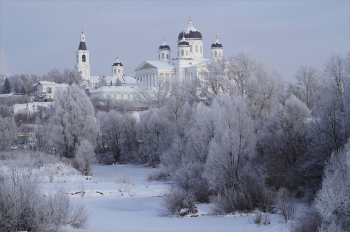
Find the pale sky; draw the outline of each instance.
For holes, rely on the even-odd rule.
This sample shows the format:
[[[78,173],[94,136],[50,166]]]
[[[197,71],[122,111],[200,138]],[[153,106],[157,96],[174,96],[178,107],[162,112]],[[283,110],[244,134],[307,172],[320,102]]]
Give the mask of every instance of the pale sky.
[[[278,70],[286,81],[294,82],[293,73],[302,65],[316,65],[322,69],[331,52],[339,52],[343,54],[349,49],[350,19],[350,1],[206,1],[68,1],[14,1],[0,0],[0,28],[1,66],[0,73],[6,75],[21,73],[43,75],[53,68],[57,68],[62,71],[67,67],[71,68],[75,65],[76,57],[75,53],[78,48],[82,27],[86,36],[86,46],[90,53],[91,75],[111,75],[111,66],[114,62],[118,52],[126,75],[134,76],[134,69],[145,60],[158,60],[158,48],[163,42],[164,35],[172,51],[172,59],[177,55],[177,38],[181,30],[187,26],[189,14],[194,27],[201,32],[204,42],[204,56],[210,59],[210,47],[216,36],[223,45],[225,58],[234,55],[243,49],[249,49],[254,56],[263,61],[272,69]]]

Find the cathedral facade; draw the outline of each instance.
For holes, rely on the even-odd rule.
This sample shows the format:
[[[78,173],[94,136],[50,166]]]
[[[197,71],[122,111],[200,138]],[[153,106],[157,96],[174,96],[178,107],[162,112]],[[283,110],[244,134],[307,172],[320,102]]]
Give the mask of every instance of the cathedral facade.
[[[214,59],[223,58],[223,47],[221,43],[219,43],[216,37],[216,42],[211,45],[211,59],[205,58],[203,54],[204,46],[202,35],[199,30],[193,27],[191,20],[189,20],[188,26],[179,33],[177,41],[177,47],[176,58],[171,57],[172,52],[169,45],[167,45],[165,40],[158,50],[158,61],[143,61],[139,66],[134,69],[137,84],[152,87],[156,87],[159,80],[167,79],[173,81],[179,81],[198,77],[202,69],[205,69],[207,63]]]

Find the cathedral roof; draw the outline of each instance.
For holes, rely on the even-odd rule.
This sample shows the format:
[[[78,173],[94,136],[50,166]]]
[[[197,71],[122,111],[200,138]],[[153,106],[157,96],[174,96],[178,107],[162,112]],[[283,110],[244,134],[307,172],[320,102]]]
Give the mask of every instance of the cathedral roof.
[[[190,44],[186,41],[182,41],[177,44],[179,45],[188,45]]]
[[[163,44],[158,48],[162,50],[164,49],[165,50],[170,50],[170,46],[166,44],[165,38],[164,36],[164,40]]]
[[[170,50],[170,49],[169,45],[162,45],[158,48],[161,49],[163,49]]]
[[[183,36],[187,39],[202,39],[202,35],[201,34],[197,29],[193,27],[191,20],[189,20],[188,26],[179,33],[178,40],[181,40]]]
[[[222,44],[218,43],[214,43],[210,46],[213,48],[215,47],[218,48],[222,48],[223,47]]]
[[[87,50],[85,42],[80,42],[78,50]]]
[[[121,62],[119,60],[118,54],[115,62],[112,66],[123,66]]]
[[[122,66],[124,65],[120,62],[117,62],[112,65],[113,66]]]
[[[217,38],[217,35],[216,37],[216,42],[211,45],[211,48],[223,48],[223,47],[221,43],[220,44]]]

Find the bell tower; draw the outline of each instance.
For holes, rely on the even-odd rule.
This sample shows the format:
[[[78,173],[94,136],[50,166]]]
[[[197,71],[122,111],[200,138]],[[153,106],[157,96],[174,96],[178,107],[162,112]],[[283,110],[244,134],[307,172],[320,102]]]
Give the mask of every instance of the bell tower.
[[[84,80],[88,81],[89,79],[90,81],[90,74],[89,55],[89,50],[88,52],[86,47],[85,40],[85,36],[82,30],[82,33],[80,37],[80,42],[79,47],[77,52],[76,50],[76,63],[75,67],[78,72],[80,72]]]

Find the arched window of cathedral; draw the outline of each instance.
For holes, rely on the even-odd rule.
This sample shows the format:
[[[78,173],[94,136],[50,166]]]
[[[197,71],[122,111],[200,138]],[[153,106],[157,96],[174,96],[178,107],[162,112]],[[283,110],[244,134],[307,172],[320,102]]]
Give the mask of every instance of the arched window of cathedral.
[[[214,52],[214,57],[217,57],[217,51]]]
[[[190,53],[192,53],[192,46],[190,46]]]
[[[84,55],[82,55],[82,62],[86,62],[86,56]]]
[[[118,69],[118,73],[120,73],[120,69]]]
[[[116,73],[116,69],[112,70],[115,72],[113,73]]]
[[[168,54],[166,54],[166,59],[170,59],[168,57]]]
[[[200,46],[200,53],[202,53],[202,46]]]
[[[181,56],[184,56],[184,50],[182,48],[181,52]]]
[[[186,56],[188,56],[188,51],[186,51]]]
[[[219,52],[219,57],[221,57],[221,52]]]
[[[162,59],[164,59],[164,53],[162,53]]]
[[[198,45],[196,45],[195,48],[195,53],[198,53]]]

